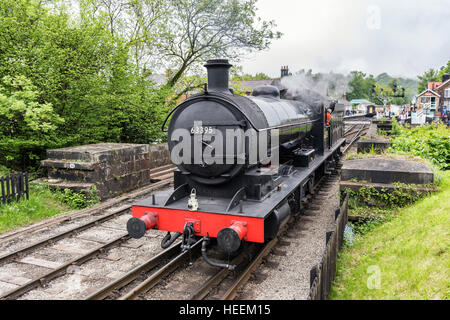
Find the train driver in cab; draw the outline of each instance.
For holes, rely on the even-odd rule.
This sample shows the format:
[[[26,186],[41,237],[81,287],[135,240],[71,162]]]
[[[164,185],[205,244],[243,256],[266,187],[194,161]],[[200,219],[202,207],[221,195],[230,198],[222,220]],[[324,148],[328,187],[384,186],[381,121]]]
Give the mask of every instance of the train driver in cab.
[[[331,112],[332,114],[332,110],[331,109],[327,109],[327,111],[325,115],[325,124],[326,126],[330,126],[330,123],[332,119]]]

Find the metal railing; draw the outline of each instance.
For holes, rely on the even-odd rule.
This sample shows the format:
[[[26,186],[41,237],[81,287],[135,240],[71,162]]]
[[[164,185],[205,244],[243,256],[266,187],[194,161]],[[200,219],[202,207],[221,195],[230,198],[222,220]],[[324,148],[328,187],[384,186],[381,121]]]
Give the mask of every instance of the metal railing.
[[[9,203],[13,201],[19,201],[24,199],[29,200],[29,188],[28,173],[18,173],[16,174],[11,174],[6,176],[0,177],[0,185],[1,191],[0,204],[4,204]]]

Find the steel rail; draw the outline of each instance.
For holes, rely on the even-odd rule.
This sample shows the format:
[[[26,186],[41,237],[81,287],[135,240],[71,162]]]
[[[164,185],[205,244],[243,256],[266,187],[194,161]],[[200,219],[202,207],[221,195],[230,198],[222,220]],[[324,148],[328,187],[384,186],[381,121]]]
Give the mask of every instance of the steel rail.
[[[178,244],[162,252],[148,261],[133,269],[123,276],[111,282],[85,298],[85,300],[99,300],[104,299],[110,295],[116,290],[124,287],[139,277],[143,273],[155,267],[164,260],[175,254],[180,248],[180,242]],[[196,252],[200,250],[203,239],[200,239],[192,248],[193,251],[187,251],[181,253],[161,268],[154,272],[145,280],[117,299],[122,300],[129,300],[137,297],[143,293],[148,291],[158,284],[162,279],[177,269],[186,258],[190,256],[192,252]],[[278,237],[267,244],[260,251],[255,259],[246,268],[242,275],[233,284],[223,297],[223,299],[233,299],[236,295],[238,288],[245,283],[264,257],[271,251],[278,241]],[[229,269],[222,269],[212,276],[199,288],[187,298],[193,300],[203,299],[212,291],[210,290],[229,275]],[[233,260],[232,264],[240,265],[244,260],[244,252]],[[319,181],[314,189],[316,191],[321,188],[327,179],[324,177]],[[286,224],[282,230],[286,229],[288,224]]]
[[[267,256],[272,250],[287,229],[295,222],[297,215],[294,215],[283,227],[278,233],[277,236],[263,247],[258,254],[252,261],[245,269],[240,276],[236,279],[228,290],[221,296],[220,300],[233,300],[236,296],[239,290],[248,280],[251,275],[257,268],[261,262],[263,258]],[[314,188],[313,194],[315,194],[321,190],[329,180],[331,177],[331,175],[322,177]],[[311,205],[315,199],[308,198],[307,204]],[[207,294],[202,293],[197,296],[200,298],[204,298]]]
[[[131,270],[124,275],[112,281],[91,294],[83,300],[102,300],[106,298],[111,295],[114,291],[124,287],[139,277],[143,273],[155,267],[160,264],[165,260],[173,257],[177,253],[181,250],[181,241],[173,246],[161,252],[140,265]]]
[[[350,129],[346,130],[344,133],[344,137],[346,137],[352,133],[353,131],[354,133],[354,128],[358,125],[352,125]]]
[[[228,276],[231,271],[225,268],[223,268],[213,275],[189,296],[186,300],[201,300],[205,298],[210,292],[212,288],[218,284]],[[240,255],[233,259],[230,263],[231,265],[235,265],[239,266],[244,260],[245,254],[241,253]]]
[[[68,213],[57,217],[51,218],[49,222],[38,223],[34,226],[28,227],[19,231],[0,236],[0,244],[10,241],[16,238],[29,233],[42,229],[70,220],[91,214],[97,213],[107,209],[124,201],[138,197],[155,190],[164,187],[168,185],[172,182],[172,179],[167,179],[151,184],[150,185],[141,189],[125,195],[118,198],[112,199],[100,204],[96,205],[92,207],[81,210]]]
[[[180,266],[193,252],[196,253],[200,251],[203,238],[195,243],[190,250],[185,251],[181,253],[161,268],[159,269],[148,278],[135,287],[117,300],[130,300],[137,297],[141,294],[148,291],[156,285],[166,276],[170,274]]]
[[[346,153],[349,148],[353,145],[356,140],[360,137],[360,133],[366,128],[366,125],[362,125],[361,127],[356,134],[352,139],[350,143],[345,147],[342,153]]]
[[[126,212],[131,209],[132,205],[128,205],[123,208],[117,209],[110,213],[86,223],[55,235],[37,242],[25,247],[6,254],[0,256],[0,264],[3,264],[17,257],[25,254],[33,250],[71,236],[72,235],[83,231],[101,223],[105,222],[125,213]],[[156,185],[153,185],[151,189],[153,190],[171,182],[165,181],[160,182],[162,183],[156,183]]]
[[[98,247],[81,256],[74,259],[64,264],[57,268],[50,271],[45,274],[34,279],[21,286],[10,291],[0,296],[0,300],[8,300],[15,299],[20,296],[40,286],[42,286],[46,283],[55,278],[65,274],[67,270],[67,268],[73,265],[80,265],[89,260],[95,257],[99,254],[104,253],[104,251],[122,243],[131,237],[127,234],[118,237],[101,246]]]
[[[263,249],[259,253],[248,267],[244,271],[242,274],[232,285],[221,298],[220,300],[233,300],[237,294],[238,289],[244,284],[245,284],[251,275],[256,269],[259,265],[264,257],[268,255],[273,248],[278,242],[278,237],[276,237],[265,245]]]
[[[102,217],[93,220],[89,222],[66,231],[60,233],[53,236],[40,241],[34,243],[28,246],[14,251],[6,254],[0,257],[0,264],[3,264],[11,260],[43,246],[48,245],[65,238],[69,237],[74,234],[81,232],[94,226],[104,222],[112,219],[119,215],[121,215],[125,212],[129,210],[132,206],[128,206],[125,208],[119,209],[112,212]]]
[[[273,248],[278,242],[278,237],[283,234],[292,223],[294,223],[296,217],[294,214],[278,233],[278,236],[273,239],[262,248],[257,255],[244,270],[240,276],[232,285],[221,298],[221,300],[231,300],[235,298],[238,289],[247,282],[249,277],[255,270],[263,258],[269,254]],[[222,269],[213,275],[206,281],[187,298],[189,300],[201,300],[206,298],[213,288],[222,282],[230,273],[230,271],[226,269]],[[326,177],[322,177],[314,188],[314,193],[320,190],[329,179]],[[238,266],[243,263],[245,254],[243,252],[230,263]],[[307,203],[310,204],[311,198],[309,194]]]

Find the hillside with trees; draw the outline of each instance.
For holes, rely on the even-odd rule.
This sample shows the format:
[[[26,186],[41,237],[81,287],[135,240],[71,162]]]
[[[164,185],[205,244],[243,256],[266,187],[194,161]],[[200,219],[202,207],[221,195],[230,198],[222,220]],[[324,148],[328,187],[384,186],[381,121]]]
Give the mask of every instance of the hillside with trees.
[[[366,99],[380,105],[384,103],[384,98],[390,104],[400,105],[409,104],[414,96],[417,86],[417,81],[413,79],[401,78],[395,78],[390,76],[386,73],[382,73],[376,77],[364,73],[359,71],[353,71],[350,75],[351,79],[349,83],[349,91],[346,97],[350,100],[355,99]],[[405,88],[404,97],[397,97],[403,94],[402,88]]]
[[[442,81],[442,75],[450,73],[450,60],[449,60],[446,65],[441,67],[439,70],[431,69],[425,72],[422,75],[418,76],[419,82],[417,90],[417,93],[420,93],[427,89],[427,86],[428,82],[438,82]]]

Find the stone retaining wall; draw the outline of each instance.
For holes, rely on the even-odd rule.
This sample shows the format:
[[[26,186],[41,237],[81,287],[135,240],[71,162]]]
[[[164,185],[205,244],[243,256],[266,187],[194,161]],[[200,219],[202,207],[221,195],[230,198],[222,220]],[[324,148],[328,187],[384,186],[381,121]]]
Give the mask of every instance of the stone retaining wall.
[[[94,185],[98,191],[99,197],[104,200],[141,187],[150,184],[150,169],[165,165],[170,163],[169,152],[166,144],[158,145],[132,144],[105,143],[57,149],[47,151],[48,159],[41,162],[42,166],[48,168],[49,186],[61,189],[69,188],[76,192],[88,193]]]
[[[170,154],[169,152],[167,143],[163,143],[165,144],[151,145],[150,146],[150,154],[151,152],[150,161],[150,167],[151,169],[159,167],[170,164],[172,163],[170,159]]]

